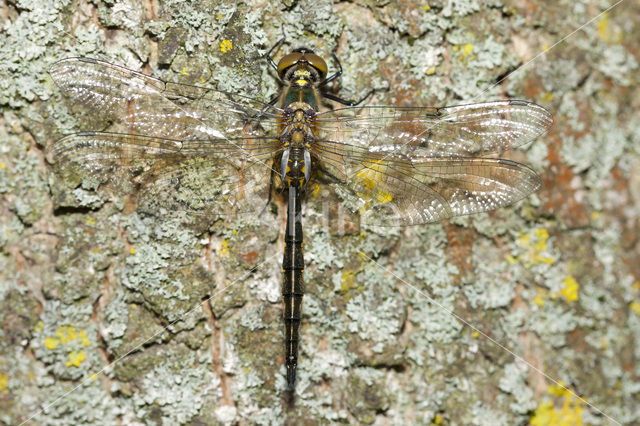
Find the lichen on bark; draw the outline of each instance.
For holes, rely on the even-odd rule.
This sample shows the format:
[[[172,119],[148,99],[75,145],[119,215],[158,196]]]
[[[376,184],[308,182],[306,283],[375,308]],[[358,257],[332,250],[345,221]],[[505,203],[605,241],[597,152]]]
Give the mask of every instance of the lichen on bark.
[[[11,425],[33,417],[38,424],[135,423],[199,424],[329,422],[448,424],[584,424],[633,423],[640,415],[640,344],[640,222],[640,140],[638,67],[639,11],[630,0],[599,16],[608,5],[602,2],[465,1],[391,2],[185,2],[176,0],[84,2],[23,0],[1,6],[0,57],[0,270],[0,421]],[[528,99],[553,111],[556,123],[551,132],[510,157],[531,165],[544,179],[543,189],[514,207],[421,227],[340,232],[313,216],[305,216],[306,289],[298,384],[294,406],[283,403],[284,379],[280,286],[283,216],[282,200],[273,200],[264,219],[220,219],[211,223],[159,220],[134,211],[129,195],[96,190],[80,176],[73,184],[52,174],[50,148],[56,139],[85,125],[65,104],[46,71],[54,61],[75,55],[101,58],[172,81],[216,87],[268,101],[278,89],[273,74],[262,55],[284,34],[288,42],[276,55],[303,44],[315,50],[335,69],[335,53],[345,72],[334,88],[343,98],[357,98],[372,87],[378,88],[370,103],[398,105],[441,105],[506,98]],[[598,15],[594,21],[576,33],[571,32]]]

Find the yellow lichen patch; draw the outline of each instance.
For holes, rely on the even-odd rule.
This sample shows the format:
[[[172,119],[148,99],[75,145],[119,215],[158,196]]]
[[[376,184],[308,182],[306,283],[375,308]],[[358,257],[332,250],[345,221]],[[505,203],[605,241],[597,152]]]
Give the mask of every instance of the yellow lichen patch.
[[[57,338],[49,336],[45,338],[45,346],[49,349],[51,350],[58,346],[60,343],[60,342]]]
[[[376,180],[379,179],[374,175],[377,173],[374,164],[374,169],[365,168],[361,170],[357,173],[357,176],[368,191],[374,188],[376,184]]]
[[[472,335],[473,338],[476,339],[479,337],[479,333],[478,331],[474,331],[474,333]]]
[[[577,300],[578,296],[579,285],[575,279],[570,275],[563,280],[564,288],[560,292],[563,297],[569,302],[573,302]]]
[[[97,374],[91,374],[89,377],[90,379],[95,380],[98,378]]]
[[[95,221],[91,216],[87,216],[85,220],[85,223],[90,226],[95,226],[96,222]]]
[[[553,257],[542,256],[541,253],[547,250],[547,241],[549,237],[548,231],[544,228],[540,228],[535,231],[535,234],[537,241],[533,244],[534,254],[533,258],[535,263],[544,263],[551,264],[555,261]]]
[[[81,329],[79,330],[74,327],[70,326],[60,326],[56,334],[57,338],[53,337],[48,337],[45,341],[45,345],[50,349],[52,349],[59,344],[65,344],[73,342],[77,340],[84,346],[90,346],[91,344],[85,331]]]
[[[565,384],[563,381],[559,381],[558,384],[552,384],[548,386],[547,391],[550,395],[557,396],[567,396],[573,397],[573,394],[567,389]]]
[[[314,183],[311,189],[311,196],[315,198],[316,197],[319,195],[320,191],[320,186],[316,183]]]
[[[190,74],[189,69],[188,67],[183,67],[181,71],[181,74],[187,76],[191,75]]]
[[[636,302],[632,302],[629,304],[629,308],[637,315],[640,316],[640,303]]]
[[[545,53],[549,48],[548,44],[544,44],[542,47],[542,49]]]
[[[81,363],[85,360],[87,356],[85,352],[81,350],[77,351],[74,350],[70,352],[68,356],[68,360],[66,364],[68,367],[72,366],[79,367]]]
[[[467,56],[471,54],[473,50],[474,45],[470,43],[466,43],[462,48],[462,51],[465,56]]]
[[[87,335],[85,331],[84,330],[80,330],[79,332],[81,344],[84,346],[90,346],[91,344],[90,340],[89,340]]]
[[[233,46],[231,41],[229,40],[223,40],[220,44],[220,49],[222,53],[226,53],[232,49],[233,49]]]
[[[390,193],[387,191],[376,190],[375,197],[377,203],[381,204],[386,203],[392,201],[392,197]]]
[[[433,420],[432,425],[439,425],[441,424],[443,419],[441,415],[440,414],[436,414],[435,418]]]
[[[340,293],[345,293],[352,289],[356,287],[357,284],[355,278],[358,272],[357,271],[342,270],[341,288]]]
[[[135,247],[132,247],[130,250],[130,254],[133,255],[135,255],[136,251]]]
[[[5,163],[0,163],[0,170],[2,170],[6,165]]]
[[[8,388],[8,375],[2,374],[0,374],[0,392],[5,395],[9,393]]]
[[[423,5],[423,10],[425,11],[429,11],[431,9],[429,5],[425,5],[424,7]]]
[[[74,341],[78,338],[77,333],[75,327],[69,326],[60,326],[56,334],[61,343],[64,344]]]
[[[522,246],[527,246],[530,244],[531,238],[529,234],[524,233],[523,232],[517,240],[518,244]]]
[[[536,250],[541,251],[543,251],[547,249],[547,247],[546,243],[548,239],[549,235],[547,230],[544,228],[538,228],[540,229],[536,229],[535,234],[537,241],[534,246]]]
[[[551,264],[554,262],[554,258],[552,257],[541,257],[539,256],[535,258],[538,263],[544,263]]]
[[[529,268],[534,265],[542,263],[551,264],[555,261],[554,257],[548,256],[544,253],[548,249],[547,244],[549,236],[548,231],[544,228],[540,228],[535,230],[533,238],[529,233],[523,233],[517,240],[518,245],[525,249],[525,253],[520,256],[514,257],[514,260],[517,260],[524,264],[525,268]]]
[[[539,306],[543,306],[545,302],[545,300],[547,296],[547,290],[543,288],[539,287],[538,286],[536,296],[534,297],[533,302],[534,303]]]
[[[44,327],[44,322],[40,320],[40,321],[37,322],[34,327],[34,332],[38,333],[42,331]]]
[[[381,165],[381,160],[377,160],[364,164],[364,168],[357,173],[357,176],[364,187],[365,191],[357,194],[367,200],[374,200],[380,204],[390,202],[393,198],[390,193],[379,188],[378,185],[382,176],[384,176],[383,171],[384,166]]]
[[[229,244],[229,240],[226,239],[222,241],[219,249],[218,250],[218,254],[223,257],[225,257],[229,255],[229,247],[228,249]]]
[[[608,14],[604,13],[601,19],[598,24],[598,28],[597,30],[598,34],[602,40],[608,43],[620,43],[622,40],[622,33],[618,28],[611,28]]]
[[[596,211],[593,211],[591,214],[591,219],[594,221],[598,220],[600,216],[600,212]]]
[[[562,408],[556,409],[552,401],[545,401],[539,404],[532,417],[530,423],[533,426],[545,426],[549,425],[568,426],[578,426],[582,425],[582,409],[583,402],[575,397],[569,390],[559,385],[552,385],[546,390],[551,396],[563,398]]]
[[[426,70],[426,74],[429,75],[433,75],[436,71],[436,67],[434,66],[431,67]]]
[[[544,92],[540,97],[541,100],[545,102],[549,102],[553,101],[554,95],[553,97],[553,93],[549,92]]]

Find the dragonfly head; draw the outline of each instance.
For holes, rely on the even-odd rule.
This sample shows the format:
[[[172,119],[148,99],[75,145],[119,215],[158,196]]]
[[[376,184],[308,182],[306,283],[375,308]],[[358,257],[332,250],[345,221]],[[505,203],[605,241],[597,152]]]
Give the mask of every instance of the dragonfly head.
[[[279,62],[277,67],[280,78],[285,81],[290,81],[294,82],[298,80],[308,81],[309,83],[320,82],[325,78],[328,68],[326,62],[321,57],[317,55],[310,49],[302,47],[293,50],[292,52],[284,56]]]

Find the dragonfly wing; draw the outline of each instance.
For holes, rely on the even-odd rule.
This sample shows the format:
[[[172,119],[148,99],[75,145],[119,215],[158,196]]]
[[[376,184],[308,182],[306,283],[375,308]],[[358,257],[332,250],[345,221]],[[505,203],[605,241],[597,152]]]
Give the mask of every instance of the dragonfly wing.
[[[177,163],[170,160],[157,164],[147,175],[138,198],[138,209],[153,215],[161,215],[177,211],[183,211],[193,215],[210,218],[225,216],[251,215],[256,216],[266,207],[269,193],[271,189],[269,176],[270,164],[245,159],[241,163],[222,162],[209,158],[193,158]]]
[[[391,150],[400,153],[404,150],[409,153],[419,152],[426,157],[467,157],[499,152],[528,143],[545,132],[553,123],[553,117],[547,110],[533,103],[517,100],[508,100],[439,108],[423,107],[394,107],[376,106],[343,108],[318,114],[319,138],[337,141],[367,148],[372,151],[385,152]]]
[[[53,148],[54,166],[57,173],[72,186],[78,186],[85,177],[93,179],[96,185],[105,185],[121,193],[138,192],[138,200],[143,210],[156,214],[163,208],[169,212],[178,208],[195,213],[225,215],[235,209],[235,213],[255,211],[258,207],[254,202],[259,198],[264,200],[269,190],[269,177],[272,159],[281,149],[278,140],[267,138],[245,138],[234,140],[233,144],[226,140],[179,140],[138,135],[101,132],[82,132],[65,137],[55,143]]]
[[[437,222],[450,217],[488,211],[512,204],[537,190],[541,185],[540,177],[527,166],[509,160],[478,158],[457,158],[449,159],[414,156],[409,157],[402,154],[373,152],[361,147],[327,141],[319,141],[312,148],[313,155],[322,160],[322,168],[336,183],[334,189],[348,208],[359,213],[362,221],[371,225],[386,226],[412,225]]]
[[[221,139],[237,137],[248,132],[253,135],[275,133],[274,125],[260,118],[275,118],[278,114],[278,109],[253,99],[202,87],[170,83],[108,62],[87,58],[68,58],[55,63],[49,71],[52,78],[73,106],[85,113],[88,119],[96,123],[94,128],[108,128],[118,132],[179,139],[195,139],[208,138]]]

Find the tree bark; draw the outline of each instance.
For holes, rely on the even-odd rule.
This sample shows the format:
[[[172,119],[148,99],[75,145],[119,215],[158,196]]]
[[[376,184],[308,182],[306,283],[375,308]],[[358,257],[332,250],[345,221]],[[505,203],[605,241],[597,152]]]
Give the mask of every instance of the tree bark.
[[[0,212],[0,422],[14,424],[29,420],[39,424],[245,424],[352,423],[399,424],[631,424],[639,417],[640,295],[640,92],[638,82],[640,10],[629,0],[602,14],[609,3],[530,1],[269,2],[236,3],[165,1],[80,2],[8,3],[0,8],[4,30],[0,32]],[[345,229],[312,216],[304,217],[306,295],[304,299],[297,387],[293,402],[285,397],[283,326],[280,287],[285,210],[282,199],[274,199],[263,216],[246,220],[194,220],[189,227],[173,216],[163,220],[137,213],[133,196],[71,184],[53,173],[51,147],[63,134],[97,128],[65,105],[47,70],[54,61],[73,56],[100,58],[172,81],[208,86],[268,101],[278,90],[274,74],[262,56],[284,34],[287,40],[275,60],[299,45],[314,49],[336,70],[335,53],[345,70],[333,93],[354,100],[374,87],[369,104],[436,106],[509,98],[533,101],[552,111],[556,123],[549,133],[508,157],[534,168],[545,181],[542,190],[512,207],[432,225],[383,229]]]

